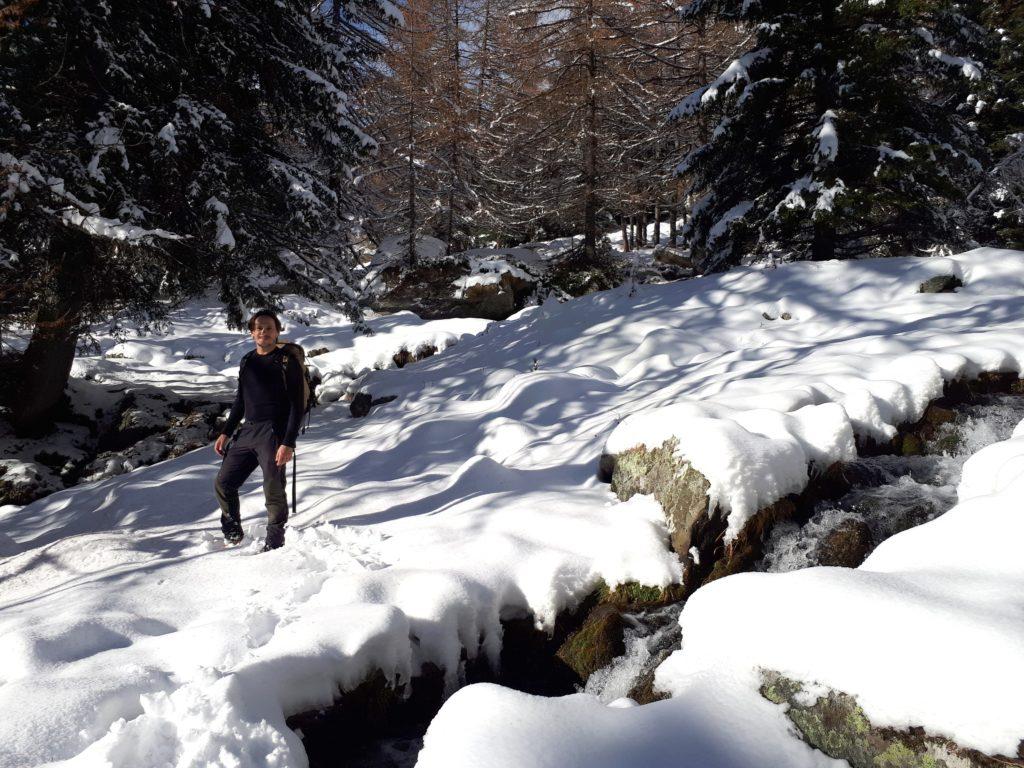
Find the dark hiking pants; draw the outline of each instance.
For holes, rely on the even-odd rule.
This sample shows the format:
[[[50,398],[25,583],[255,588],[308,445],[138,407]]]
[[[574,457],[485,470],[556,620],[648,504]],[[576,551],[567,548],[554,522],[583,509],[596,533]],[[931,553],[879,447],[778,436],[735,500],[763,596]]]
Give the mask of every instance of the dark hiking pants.
[[[221,510],[221,524],[225,535],[232,531],[240,531],[241,527],[238,490],[258,466],[262,469],[264,491],[268,517],[266,543],[269,548],[280,547],[284,542],[284,530],[288,515],[286,487],[286,467],[276,465],[275,458],[280,443],[273,422],[245,423],[230,444],[215,482],[215,490]]]

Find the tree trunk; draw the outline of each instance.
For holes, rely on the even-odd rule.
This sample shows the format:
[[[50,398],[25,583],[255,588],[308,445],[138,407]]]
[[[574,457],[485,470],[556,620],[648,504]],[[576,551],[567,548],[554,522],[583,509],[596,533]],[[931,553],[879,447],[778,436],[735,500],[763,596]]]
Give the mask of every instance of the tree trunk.
[[[671,246],[676,247],[678,244],[678,229],[677,222],[679,214],[680,190],[680,184],[677,178],[673,186],[673,190],[672,205],[670,209],[670,222],[669,241]]]
[[[832,108],[836,102],[836,95],[831,77],[838,64],[834,56],[827,50],[828,46],[819,46],[815,63],[814,94],[817,117],[820,120],[827,110]],[[833,223],[828,221],[813,221],[813,229],[810,258],[815,261],[823,261],[835,258],[836,244],[836,229]],[[822,35],[831,41],[834,33],[835,19],[834,0],[820,0]],[[835,180],[834,166],[830,166],[825,169],[824,178],[831,186]]]
[[[661,213],[660,206],[656,203],[654,207],[653,244],[656,246],[660,245],[661,239],[660,227]]]
[[[408,125],[408,143],[407,147],[408,159],[408,236],[409,240],[408,245],[407,258],[410,266],[415,266],[417,261],[416,248],[416,169],[414,156],[415,140],[415,113],[412,98],[409,102]]]
[[[646,207],[640,215],[638,238],[638,247],[646,247],[648,240],[647,236],[648,218]]]
[[[482,123],[483,103],[485,88],[485,82],[488,78],[489,58],[489,38],[491,18],[491,0],[486,0],[484,7],[483,37],[480,52],[480,64],[477,87],[476,127],[479,129]]]
[[[20,362],[17,394],[12,404],[12,424],[18,435],[39,435],[49,431],[69,378],[81,329],[82,313],[85,303],[85,282],[92,268],[89,256],[91,245],[86,237],[74,237],[65,242],[54,242],[54,247],[63,251],[55,261],[51,300],[42,304],[38,309],[30,342]]]
[[[461,188],[461,156],[460,133],[463,119],[461,93],[461,65],[459,2],[457,0],[451,6],[452,10],[449,16],[450,23],[446,25],[449,31],[452,62],[452,75],[450,101],[454,111],[451,127],[451,163],[452,177],[449,189],[445,255],[451,255],[454,232],[454,211],[457,189]]]
[[[814,231],[811,250],[811,259],[814,261],[821,261],[834,259],[836,244],[835,229],[831,225],[820,222],[814,223]]]
[[[628,252],[630,249],[628,225],[628,220],[625,214],[620,215],[620,222],[623,242],[622,247],[623,252]]]
[[[597,172],[597,131],[596,76],[597,67],[596,50],[596,43],[594,39],[594,0],[588,0],[586,7],[586,19],[588,43],[586,71],[587,99],[585,126],[583,167],[584,189],[584,240],[583,259],[586,264],[591,265],[596,264],[597,220],[597,200],[596,196]]]

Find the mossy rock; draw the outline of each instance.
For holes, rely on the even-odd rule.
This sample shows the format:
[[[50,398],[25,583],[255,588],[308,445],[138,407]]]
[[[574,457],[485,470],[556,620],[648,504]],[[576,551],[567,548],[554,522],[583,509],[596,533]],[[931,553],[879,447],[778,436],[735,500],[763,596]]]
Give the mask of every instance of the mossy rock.
[[[951,429],[947,431],[944,431],[927,446],[928,453],[933,454],[944,454],[953,455],[957,454],[961,447],[963,442],[963,436],[959,430],[955,429]]]
[[[900,453],[904,456],[916,456],[923,455],[924,451],[924,444],[920,437],[913,433],[903,435]]]
[[[786,497],[760,510],[748,520],[732,542],[714,557],[714,564],[709,574],[701,583],[707,583],[732,574],[748,571],[763,554],[763,546],[771,530],[777,523],[794,519],[797,514],[797,506],[795,497]],[[722,531],[716,534],[717,539],[724,531],[724,520],[722,520]],[[702,551],[701,557],[704,561],[706,557]]]
[[[612,472],[612,491],[624,502],[637,493],[653,495],[660,504],[666,516],[673,550],[684,556],[691,547],[693,526],[701,516],[708,514],[710,482],[688,463],[674,455],[678,442],[673,439],[654,449],[638,446],[616,455]]]
[[[955,422],[957,418],[957,414],[954,410],[932,403],[926,409],[921,421],[934,429],[943,425]]]
[[[679,601],[684,597],[683,586],[675,584],[666,587],[648,586],[633,582],[618,585],[613,589],[609,588],[607,584],[602,581],[597,588],[596,593],[598,603],[604,605],[612,605],[622,610],[634,610],[644,608],[662,607]]]
[[[570,635],[558,650],[556,655],[583,680],[599,669],[608,666],[614,658],[623,654],[625,650],[624,633],[625,626],[620,610],[611,604],[601,604],[592,610],[581,627]]]
[[[962,281],[957,277],[953,275],[936,275],[919,284],[919,293],[950,293],[963,286]]]
[[[773,671],[762,671],[761,695],[773,703],[786,706],[786,715],[807,743],[831,757],[846,760],[852,768],[994,768],[1001,765],[1021,765],[1019,761],[1010,762],[961,747],[945,738],[929,735],[921,727],[899,730],[873,726],[853,696],[832,690],[809,704],[806,697],[800,695],[804,690],[803,684]]]

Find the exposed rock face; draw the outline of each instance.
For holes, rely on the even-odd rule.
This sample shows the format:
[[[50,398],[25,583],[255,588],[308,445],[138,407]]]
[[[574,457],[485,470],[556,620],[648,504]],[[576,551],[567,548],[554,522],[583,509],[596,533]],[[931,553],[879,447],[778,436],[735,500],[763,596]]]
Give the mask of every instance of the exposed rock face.
[[[863,562],[874,546],[874,540],[870,529],[866,522],[856,519],[848,519],[843,521],[825,537],[819,546],[817,556],[819,565],[855,568]]]
[[[624,584],[611,591],[603,582],[595,592],[574,614],[578,626],[569,630],[568,635],[558,648],[556,655],[577,676],[579,683],[584,683],[594,672],[611,664],[614,658],[625,653],[624,632],[627,626],[622,614],[645,609],[658,608],[680,601],[684,593],[682,586],[674,585],[666,588],[648,587],[635,583]],[[651,690],[648,694],[655,697],[660,696]],[[648,684],[653,684],[653,677]]]
[[[710,485],[706,478],[688,463],[675,456],[677,441],[671,439],[658,448],[651,449],[636,447],[604,461],[606,469],[610,466],[612,490],[623,502],[637,493],[651,495],[661,504],[666,516],[673,550],[681,554],[687,553],[692,545],[694,526],[701,517],[707,517],[710,502],[708,494]]]
[[[379,398],[373,398],[371,394],[366,392],[360,392],[353,396],[350,406],[350,413],[353,418],[362,418],[369,414],[371,408],[374,406],[387,403],[392,401],[397,397],[393,395]]]
[[[31,445],[21,447],[23,458],[0,462],[0,504],[27,504],[63,488],[120,474],[170,458],[174,458],[209,444],[215,436],[226,405],[221,403],[197,402],[170,397],[159,391],[127,392],[111,410],[88,415],[68,413],[69,423],[58,424],[57,448],[49,449],[50,442],[43,440],[38,444],[48,446],[48,450],[34,452],[30,463],[23,454],[32,451]]]
[[[588,615],[582,627],[570,636],[557,651],[557,656],[571,668],[582,680],[586,680],[593,672],[610,664],[615,657],[623,654],[625,650],[623,635],[624,625],[620,610],[612,605],[604,604],[598,606]]]
[[[374,300],[373,307],[377,311],[391,312],[403,310],[412,310],[425,319],[452,317],[479,317],[497,320],[505,319],[524,306],[528,297],[536,290],[537,282],[522,278],[522,273],[502,272],[494,282],[470,285],[461,291],[454,287],[455,282],[467,276],[471,268],[469,261],[458,256],[445,259],[436,259],[412,269],[396,265],[383,271],[381,275],[386,287]]]
[[[727,524],[726,516],[716,507],[711,510],[709,494],[710,484],[701,473],[675,455],[676,441],[671,439],[656,449],[637,447],[612,457],[602,458],[602,472],[610,474],[613,491],[623,502],[638,493],[652,495],[661,505],[666,517],[672,548],[684,563],[684,582],[688,594],[707,581],[747,569],[761,556],[763,545],[772,526],[779,521],[792,519],[799,510],[793,499],[781,499],[753,516],[728,547],[723,543]]]
[[[8,504],[24,505],[60,489],[60,485],[51,477],[45,477],[32,467],[19,467],[16,472],[9,472],[9,466],[0,462],[0,506]]]
[[[1024,765],[1024,761],[986,756],[976,751],[963,748],[945,738],[929,735],[921,727],[901,731],[873,726],[852,696],[831,690],[810,704],[801,683],[771,671],[764,671],[761,694],[774,703],[787,705],[786,715],[793,723],[806,742],[833,758],[846,759],[853,768],[991,768],[1008,765]]]
[[[692,277],[696,274],[697,268],[688,250],[682,249],[667,245],[660,245],[655,248],[652,254],[655,268],[660,278],[668,280],[680,279]]]
[[[225,409],[223,404],[194,404],[187,401],[170,401],[162,396],[154,400],[165,404],[162,410],[153,409],[153,396],[148,396],[146,407],[139,407],[136,400],[132,399],[124,410],[116,427],[107,438],[100,441],[101,446],[125,446],[106,450],[98,454],[80,473],[86,482],[128,472],[141,466],[151,465],[167,459],[175,458],[208,445],[216,437],[218,423]],[[131,440],[139,434],[143,437]]]
[[[537,284],[522,278],[509,272],[503,272],[496,283],[472,285],[461,292],[461,299],[469,310],[470,316],[500,320],[508,317],[520,308],[524,299],[535,290]]]
[[[938,275],[932,277],[920,284],[919,289],[919,293],[947,293],[954,292],[956,288],[962,287],[963,283],[958,277],[951,275]]]
[[[405,365],[425,359],[432,356],[438,352],[436,346],[427,344],[419,347],[414,351],[410,352],[407,348],[403,348],[393,356],[392,359],[396,368],[403,368]]]

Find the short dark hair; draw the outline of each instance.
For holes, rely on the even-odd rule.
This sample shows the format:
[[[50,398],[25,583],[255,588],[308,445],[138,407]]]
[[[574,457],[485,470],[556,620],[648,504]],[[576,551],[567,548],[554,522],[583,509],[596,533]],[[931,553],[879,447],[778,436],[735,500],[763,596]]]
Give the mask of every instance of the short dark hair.
[[[264,309],[256,312],[248,319],[248,328],[251,333],[254,329],[256,320],[260,317],[269,317],[273,319],[279,333],[282,329],[282,324],[276,313],[272,310],[268,309]]]

